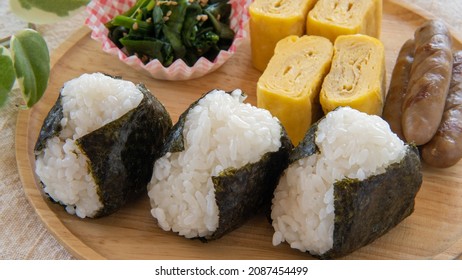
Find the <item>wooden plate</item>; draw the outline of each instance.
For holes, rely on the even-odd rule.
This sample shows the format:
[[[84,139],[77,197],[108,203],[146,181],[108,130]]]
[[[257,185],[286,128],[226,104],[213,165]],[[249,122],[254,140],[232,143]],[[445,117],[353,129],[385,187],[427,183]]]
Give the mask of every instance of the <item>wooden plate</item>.
[[[154,80],[144,73],[134,71],[116,59],[102,52],[99,44],[90,38],[88,29],[84,27],[58,50],[52,60],[52,71],[48,89],[43,99],[32,109],[20,112],[17,123],[16,144],[17,162],[26,196],[48,228],[66,248],[78,258],[89,259],[310,259],[309,255],[292,249],[286,244],[273,247],[271,242],[273,230],[264,217],[255,217],[240,228],[219,240],[207,243],[183,238],[171,232],[165,232],[158,228],[150,212],[149,199],[144,197],[109,217],[83,220],[66,213],[62,207],[51,203],[44,197],[34,173],[34,161],[33,148],[44,118],[55,101],[64,82],[77,77],[84,73],[101,72],[121,76],[136,83],[143,82],[166,105],[174,121],[195,100],[204,93],[214,88],[229,90],[241,88],[249,95],[248,102],[255,104],[256,82],[261,74],[251,66],[249,40],[244,43],[235,55],[222,67],[215,72],[202,78],[189,81],[175,82]],[[424,167],[424,182],[416,200],[415,212],[392,230],[371,244],[360,249],[345,258],[350,259],[444,259],[461,258],[462,248],[462,162],[448,169],[435,169]],[[413,36],[413,31],[426,19],[392,2],[384,1],[384,8],[382,40],[386,48],[388,82],[398,52],[403,43]],[[456,37],[455,48],[462,49]]]

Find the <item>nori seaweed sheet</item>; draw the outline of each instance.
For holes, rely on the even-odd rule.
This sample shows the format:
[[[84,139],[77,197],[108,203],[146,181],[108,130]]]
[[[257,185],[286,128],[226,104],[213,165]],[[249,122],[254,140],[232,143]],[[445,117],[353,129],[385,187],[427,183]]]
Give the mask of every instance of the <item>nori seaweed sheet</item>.
[[[318,128],[318,124],[322,119],[313,124],[306,133],[304,137],[300,142],[292,151],[290,154],[289,159],[289,164],[291,164],[301,159],[312,155],[318,152],[319,152],[319,150],[315,142],[316,132]]]
[[[398,163],[390,164],[384,173],[369,177],[362,181],[356,179],[346,178],[334,183],[334,207],[335,211],[334,240],[333,248],[320,256],[314,256],[323,259],[340,258],[372,242],[390,230],[411,214],[414,210],[415,198],[422,184],[421,164],[418,149],[412,145],[407,145],[405,157]],[[319,152],[315,142],[315,137],[318,126],[316,122],[310,129],[303,140],[292,152],[290,158],[290,163]]]
[[[270,211],[272,197],[282,172],[287,168],[289,154],[293,147],[282,124],[281,126],[282,130],[281,135],[281,146],[278,151],[266,153],[258,162],[247,164],[239,168],[228,168],[224,170],[217,176],[212,177],[215,189],[215,197],[219,210],[219,225],[214,233],[204,238],[198,238],[204,241],[218,239],[227,233],[237,228],[244,223],[247,219],[260,212]],[[211,90],[196,101],[180,116],[178,121],[171,130],[164,145],[163,154],[170,152],[180,152],[184,150],[183,132],[186,118],[190,110],[195,107],[200,100],[215,90]]]
[[[415,198],[422,184],[421,164],[417,148],[413,146],[407,146],[406,154],[402,161],[389,166],[384,173],[370,177],[362,181],[351,179],[345,179],[334,184],[334,202],[335,214],[334,241],[333,249],[323,254],[321,258],[335,258],[347,255],[357,249],[370,243],[389,231],[414,212]]]
[[[151,178],[155,160],[160,157],[163,142],[172,125],[171,118],[164,106],[148,91],[144,85],[136,85],[143,95],[141,103],[118,119],[113,121],[90,133],[76,140],[76,144],[88,158],[89,173],[91,173],[97,186],[97,193],[104,207],[92,218],[106,216],[116,211],[127,202],[136,198],[146,192],[146,187]],[[58,97],[58,100],[46,119],[36,145],[36,155],[45,147],[46,139],[58,134],[61,129],[59,123],[62,118],[62,106]]]
[[[80,138],[75,141],[85,155],[89,158],[90,170],[98,187],[97,192],[104,206],[95,216],[104,216],[114,212],[127,202],[146,192],[146,187],[151,178],[155,160],[159,159],[162,144],[172,124],[169,114],[163,105],[142,85],[138,85],[138,89],[144,94],[143,99],[137,108],[133,109],[118,119]]]
[[[292,148],[292,144],[284,130],[281,136],[281,147],[278,151],[266,153],[258,162],[246,164],[245,166],[238,168],[229,168],[220,172],[219,176],[211,177],[215,187],[215,196],[219,211],[219,225],[217,229],[211,236],[207,237],[208,240],[218,239],[227,233],[237,228],[249,218],[260,212],[269,213],[274,191],[283,172],[288,167],[288,154]]]
[[[61,123],[60,123],[63,117],[62,95],[60,93],[55,103],[48,113],[43,123],[36,142],[34,149],[34,154],[36,158],[46,147],[47,140],[56,136],[58,136],[62,129]],[[43,195],[47,197],[51,201],[55,203],[59,203],[56,201],[47,193],[43,191]],[[44,183],[40,181],[40,183],[44,190]]]
[[[62,97],[60,93],[55,103],[48,113],[40,130],[38,138],[35,145],[34,150],[35,155],[40,154],[43,149],[46,148],[46,144],[47,140],[55,136],[59,135],[62,129],[62,127],[60,123],[63,117],[63,109],[61,101]]]
[[[163,156],[168,152],[172,153],[184,151],[184,141],[182,133],[183,133],[185,123],[187,115],[189,114],[190,110],[194,108],[200,101],[202,99],[209,94],[215,91],[217,89],[214,89],[203,95],[197,100],[190,105],[180,116],[176,124],[172,128],[168,134],[164,143],[161,156]]]

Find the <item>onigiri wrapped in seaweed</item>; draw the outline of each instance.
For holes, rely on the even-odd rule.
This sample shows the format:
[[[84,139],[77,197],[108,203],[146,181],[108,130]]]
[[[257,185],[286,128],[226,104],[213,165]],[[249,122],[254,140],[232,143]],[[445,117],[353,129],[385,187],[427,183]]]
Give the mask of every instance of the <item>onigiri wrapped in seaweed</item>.
[[[248,218],[260,211],[269,211],[273,192],[283,170],[287,168],[289,153],[292,145],[280,122],[267,111],[242,102],[246,96],[238,89],[229,93],[219,90],[213,90],[191,105],[180,117],[167,138],[163,156],[155,164],[152,180],[148,186],[148,193],[152,207],[151,212],[163,230],[176,232],[187,238],[200,238],[204,240],[211,240],[219,238],[240,225]]]
[[[395,226],[414,211],[414,200],[422,182],[421,166],[417,148],[401,141],[390,129],[387,123],[379,117],[369,115],[347,107],[343,107],[331,112],[310,128],[304,139],[291,153],[289,166],[282,176],[274,194],[271,216],[274,230],[273,245],[286,241],[291,247],[321,258],[332,258],[344,256],[373,241]]]
[[[35,170],[44,188],[44,192],[54,201],[64,205],[67,211],[82,218],[89,217],[95,218],[113,213],[127,202],[146,192],[146,187],[152,175],[153,162],[160,156],[163,142],[172,124],[169,114],[161,103],[142,85],[137,86],[131,82],[118,79],[99,73],[86,74],[65,83],[56,102],[45,119],[35,146],[36,164]]]

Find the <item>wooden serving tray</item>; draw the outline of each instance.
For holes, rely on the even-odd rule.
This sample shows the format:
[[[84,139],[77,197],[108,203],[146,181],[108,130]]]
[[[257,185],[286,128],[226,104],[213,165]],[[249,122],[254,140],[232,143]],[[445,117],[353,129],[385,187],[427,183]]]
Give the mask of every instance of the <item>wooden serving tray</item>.
[[[33,148],[43,121],[58,95],[60,89],[64,83],[85,73],[100,72],[121,76],[136,83],[144,83],[166,106],[174,122],[187,107],[204,93],[215,88],[226,90],[241,89],[249,95],[247,102],[256,105],[256,82],[261,74],[251,66],[249,40],[247,39],[230,60],[215,72],[199,79],[178,82],[154,80],[144,73],[135,71],[111,56],[103,52],[99,43],[91,39],[88,28],[84,27],[57,50],[52,58],[52,68],[49,86],[43,99],[31,109],[20,112],[17,123],[16,142],[17,163],[26,196],[52,234],[77,258],[88,259],[311,259],[310,255],[291,249],[286,243],[275,247],[271,243],[273,229],[263,216],[254,217],[241,227],[221,239],[204,244],[197,240],[189,240],[170,232],[165,232],[159,228],[151,215],[148,196],[143,197],[110,216],[98,219],[82,219],[66,213],[64,209],[46,199],[34,174],[34,161]],[[448,169],[435,169],[423,166],[424,182],[417,196],[414,213],[389,232],[374,242],[345,257],[347,259],[448,259],[461,258],[462,250],[462,162]],[[413,32],[426,19],[416,13],[391,2],[384,1],[383,29],[381,38],[386,48],[387,85],[400,47],[405,41],[413,36]],[[461,49],[461,43],[454,32],[455,48]]]

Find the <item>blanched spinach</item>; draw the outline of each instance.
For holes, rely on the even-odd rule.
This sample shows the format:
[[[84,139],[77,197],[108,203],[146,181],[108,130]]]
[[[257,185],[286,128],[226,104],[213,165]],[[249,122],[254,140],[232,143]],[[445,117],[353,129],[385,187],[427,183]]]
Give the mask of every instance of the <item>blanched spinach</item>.
[[[221,50],[228,49],[234,38],[235,32],[229,27],[229,19],[231,12],[231,6],[227,0],[181,0],[171,1],[149,0],[138,0],[133,7],[123,14],[116,16],[105,25],[109,31],[109,39],[128,55],[137,55],[145,64],[152,60],[157,58],[166,68],[177,59],[182,59],[189,66],[193,66],[201,56],[213,61]]]

